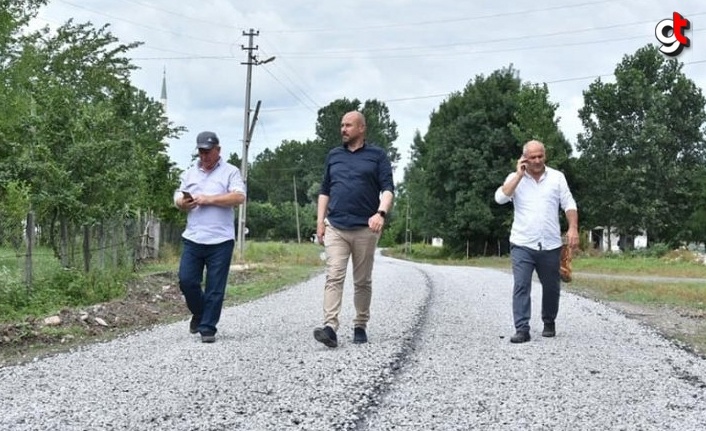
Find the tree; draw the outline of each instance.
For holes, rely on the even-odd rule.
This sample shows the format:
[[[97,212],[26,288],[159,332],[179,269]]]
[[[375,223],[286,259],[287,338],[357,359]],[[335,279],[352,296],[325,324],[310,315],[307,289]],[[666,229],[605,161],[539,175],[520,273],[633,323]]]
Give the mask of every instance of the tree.
[[[335,101],[319,110],[316,127],[316,134],[321,147],[312,156],[320,161],[319,166],[323,166],[326,155],[329,150],[341,144],[340,128],[342,116],[346,113],[352,111],[359,111],[366,117],[367,140],[380,146],[386,150],[393,166],[399,161],[400,156],[397,150],[393,145],[398,136],[396,122],[390,119],[389,110],[385,104],[374,99],[368,100],[363,104],[357,99],[349,100],[344,98]]]
[[[2,72],[6,82],[16,89],[9,99],[18,114],[0,121],[0,139],[4,140],[0,154],[0,167],[6,179],[19,181],[29,187],[32,205],[57,254],[65,265],[69,264],[63,251],[71,239],[69,229],[89,226],[110,219],[130,217],[139,212],[154,211],[163,214],[173,212],[171,197],[177,182],[177,170],[166,154],[166,138],[175,136],[183,129],[166,123],[161,105],[130,85],[129,76],[134,67],[124,55],[139,44],[122,44],[104,27],[96,29],[90,24],[75,24],[70,20],[54,33],[45,28],[22,37],[11,51],[12,55]]]
[[[554,154],[559,162],[566,160],[571,150],[568,143],[559,132],[555,115],[556,105],[549,103],[547,87],[522,83],[517,72],[511,67],[494,72],[488,77],[478,76],[467,84],[463,91],[451,94],[431,116],[428,130],[423,140],[415,136],[411,163],[405,175],[405,180],[415,229],[422,229],[424,237],[442,236],[452,251],[465,251],[468,244],[474,254],[496,253],[502,249],[501,242],[506,242],[510,229],[511,208],[497,206],[493,199],[494,192],[513,168],[513,164],[521,154],[522,145],[530,138],[543,140],[549,154]]]
[[[615,70],[615,83],[594,82],[584,94],[584,107],[578,112],[586,132],[579,135],[578,146],[582,153],[579,165],[584,182],[591,185],[585,188],[584,203],[591,220],[595,225],[614,226],[622,233],[632,234],[641,228],[646,229],[651,240],[673,244],[677,241],[691,239],[685,226],[694,209],[693,196],[699,191],[696,181],[706,160],[706,150],[702,128],[706,119],[705,100],[700,89],[682,73],[682,64],[675,60],[667,60],[654,46],[648,45],[625,57]]]
[[[396,123],[390,119],[388,108],[382,102],[370,100],[362,104],[357,100],[340,99],[319,110],[316,127],[317,139],[304,141],[284,141],[274,150],[265,150],[256,157],[250,170],[248,184],[248,199],[252,202],[268,203],[277,208],[293,213],[291,204],[295,199],[294,191],[296,188],[296,201],[305,215],[301,221],[302,226],[310,225],[315,228],[315,212],[325,158],[332,148],[341,145],[340,126],[341,118],[349,111],[360,110],[366,117],[368,140],[386,149],[391,161],[399,161],[399,154],[393,144],[397,137]],[[266,218],[272,218],[273,211],[264,212]],[[310,215],[312,220],[304,219]],[[280,236],[281,231],[273,233]]]

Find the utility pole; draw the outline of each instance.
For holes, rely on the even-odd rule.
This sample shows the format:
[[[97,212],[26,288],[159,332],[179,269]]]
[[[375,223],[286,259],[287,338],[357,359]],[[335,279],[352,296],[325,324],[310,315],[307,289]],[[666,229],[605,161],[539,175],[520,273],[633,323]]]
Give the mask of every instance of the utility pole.
[[[299,219],[298,204],[297,193],[296,180],[296,176],[293,175],[293,182],[294,198],[295,212],[296,220],[297,232],[298,244],[302,243],[301,242],[300,223]]]
[[[405,220],[406,218],[405,235],[405,255],[409,255],[411,252],[411,242],[410,217],[409,192],[407,191],[407,202],[406,215]]]
[[[254,37],[259,35],[259,31],[251,29],[247,32],[243,32],[243,36],[248,36],[248,47],[242,46],[240,47],[247,52],[247,61],[241,64],[247,65],[247,71],[245,97],[244,122],[243,127],[243,142],[241,158],[241,175],[247,191],[248,163],[248,151],[254,128],[261,103],[261,101],[258,101],[252,123],[250,123],[250,106],[251,94],[252,72],[252,66],[263,64],[273,61],[276,57],[271,57],[261,62],[253,53],[259,47],[253,45]],[[238,261],[244,262],[244,247],[246,231],[246,222],[247,196],[246,199],[239,207],[238,228]]]

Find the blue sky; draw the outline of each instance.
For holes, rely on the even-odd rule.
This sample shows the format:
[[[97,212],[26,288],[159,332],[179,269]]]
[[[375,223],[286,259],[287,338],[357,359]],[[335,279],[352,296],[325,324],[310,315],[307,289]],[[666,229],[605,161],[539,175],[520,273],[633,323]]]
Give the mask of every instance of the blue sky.
[[[541,0],[529,3],[517,1],[388,0],[348,2],[280,0],[237,1],[225,0],[176,1],[170,0],[54,0],[41,11],[32,26],[57,26],[70,18],[100,26],[109,23],[111,32],[123,42],[144,41],[144,45],[132,52],[133,61],[140,69],[133,74],[133,84],[159,100],[163,71],[166,70],[169,120],[188,129],[180,138],[170,141],[169,154],[181,169],[188,166],[195,146],[195,136],[202,130],[213,130],[219,135],[226,154],[242,151],[247,67],[241,63],[246,61],[247,31],[257,31],[255,56],[261,61],[274,56],[276,60],[252,68],[251,109],[259,99],[262,104],[249,152],[250,161],[265,148],[275,149],[284,139],[304,140],[314,138],[317,111],[337,98],[378,99],[387,104],[400,136],[395,144],[403,157],[394,178],[401,180],[415,130],[425,133],[430,115],[449,93],[463,89],[471,79],[512,64],[524,81],[548,84],[551,100],[559,105],[560,127],[572,144],[582,129],[576,113],[583,103],[582,93],[597,77],[609,82],[616,65],[628,54],[649,43],[657,44],[655,26],[676,11],[692,22],[686,34],[692,42],[678,57],[684,64],[684,72],[702,88],[706,88],[706,5],[697,1],[579,0]]]

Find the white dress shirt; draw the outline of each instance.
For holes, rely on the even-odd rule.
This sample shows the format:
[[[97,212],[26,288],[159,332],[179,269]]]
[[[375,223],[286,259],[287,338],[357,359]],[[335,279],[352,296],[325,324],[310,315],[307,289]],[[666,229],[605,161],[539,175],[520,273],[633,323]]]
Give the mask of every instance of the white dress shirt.
[[[559,207],[565,211],[577,209],[576,203],[570,191],[564,174],[558,170],[545,166],[545,171],[538,181],[526,172],[515,189],[513,196],[506,196],[502,190],[502,186],[496,190],[495,199],[498,204],[505,204],[512,201],[514,206],[514,217],[509,241],[513,244],[539,250],[551,250],[561,247],[562,243],[559,219]],[[514,178],[517,173],[513,172],[506,177],[505,184]]]

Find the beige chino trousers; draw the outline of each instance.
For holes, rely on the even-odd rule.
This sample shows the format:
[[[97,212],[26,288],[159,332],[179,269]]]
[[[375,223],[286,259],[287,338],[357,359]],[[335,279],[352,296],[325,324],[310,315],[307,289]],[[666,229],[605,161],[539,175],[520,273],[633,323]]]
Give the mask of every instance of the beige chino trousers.
[[[336,229],[327,222],[325,232],[324,242],[326,254],[326,278],[324,294],[324,324],[337,331],[339,327],[339,316],[342,306],[343,288],[347,270],[349,257],[352,263],[354,290],[354,303],[356,315],[353,321],[354,327],[366,328],[370,317],[370,308],[372,292],[372,273],[375,249],[380,235],[367,227],[351,230]]]

